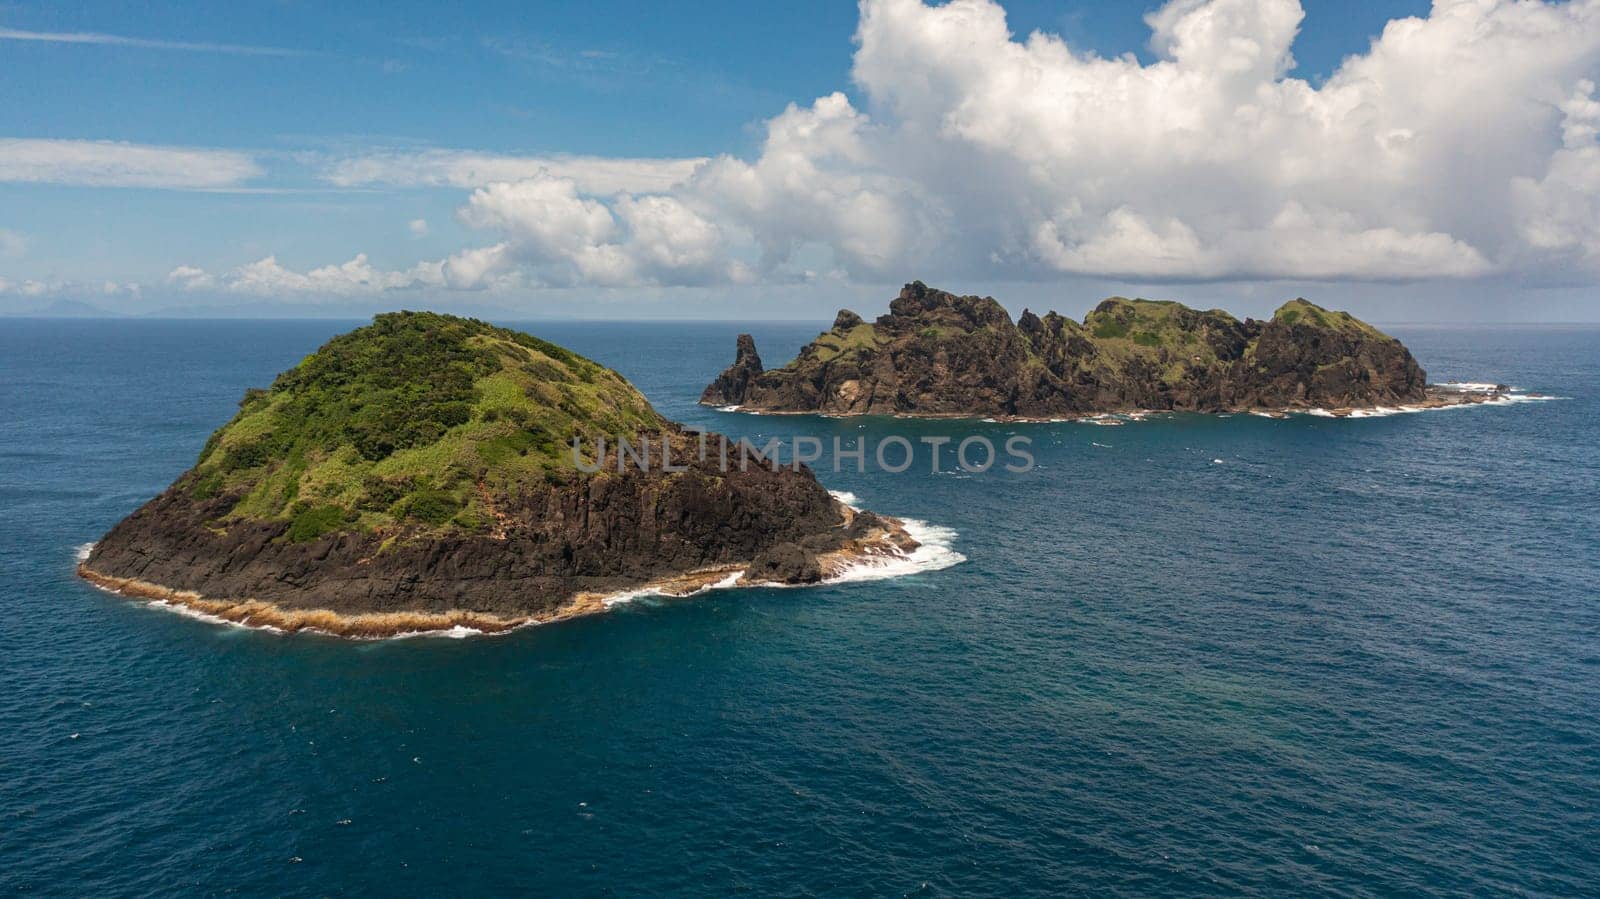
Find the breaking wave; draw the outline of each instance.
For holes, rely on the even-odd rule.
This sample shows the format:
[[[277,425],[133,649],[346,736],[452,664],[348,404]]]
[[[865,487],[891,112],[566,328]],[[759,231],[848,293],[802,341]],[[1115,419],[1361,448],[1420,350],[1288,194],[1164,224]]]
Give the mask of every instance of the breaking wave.
[[[685,598],[714,590],[728,589],[741,586],[784,587],[804,587],[887,579],[944,569],[965,561],[967,557],[954,549],[954,543],[959,535],[954,529],[929,524],[918,519],[900,518],[905,530],[920,545],[910,553],[864,557],[851,562],[839,571],[816,584],[738,584],[744,571],[736,571],[716,582],[685,594],[669,594],[659,588],[649,587],[624,591],[605,597],[602,601],[608,607],[647,597]],[[857,511],[859,499],[849,491],[829,491],[836,500]]]
[[[1570,399],[1567,397],[1528,393],[1512,387],[1511,391],[1496,393],[1496,385],[1467,382],[1447,382],[1441,386],[1463,393],[1495,394],[1479,401],[1456,403],[1444,405],[1415,405],[1383,406],[1350,410],[1342,415],[1326,409],[1316,408],[1305,410],[1304,414],[1320,417],[1367,418],[1376,418],[1435,411],[1475,408],[1481,406],[1502,406],[1526,403],[1533,403]]]
[[[824,584],[879,580],[944,569],[966,561],[966,557],[954,549],[954,542],[959,535],[954,529],[929,524],[920,520],[903,518],[902,522],[907,533],[921,545],[905,555],[867,557],[853,562],[835,575],[824,580]]]
[[[676,599],[686,598],[714,590],[731,588],[738,585],[738,581],[744,572],[740,570],[730,573],[722,579],[685,593],[670,593],[662,588],[652,586],[623,591],[604,597],[601,601],[606,608],[648,597],[664,597]]]

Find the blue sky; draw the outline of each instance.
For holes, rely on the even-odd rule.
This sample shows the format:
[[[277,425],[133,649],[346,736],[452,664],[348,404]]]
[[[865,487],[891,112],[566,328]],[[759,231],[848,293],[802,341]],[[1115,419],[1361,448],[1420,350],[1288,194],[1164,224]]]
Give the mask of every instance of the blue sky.
[[[960,2],[947,9],[891,0],[881,4],[391,3],[324,8],[313,4],[0,4],[0,311],[72,295],[126,310],[245,304],[490,306],[537,314],[824,316],[840,296],[869,298],[911,277],[1046,301],[1075,312],[1114,288],[1254,307],[1296,292],[1342,293],[1405,318],[1588,318],[1600,228],[1568,198],[1592,190],[1583,135],[1585,83],[1597,75],[1594,3],[1536,4],[1547,22],[1487,2],[1475,22],[1453,21],[1419,1],[1176,0],[1172,3]],[[1396,171],[1433,180],[1391,207],[1370,165],[1350,171],[1351,203],[1333,182],[1290,173],[1237,208],[1241,180],[1266,161],[1278,132],[1349,128],[1353,147],[1382,143]],[[1456,35],[1487,31],[1483,54],[1509,74],[1476,112],[1402,83],[1408,67],[1449,80],[1448,65],[1483,67]],[[524,162],[486,174],[442,174],[441,149]],[[651,160],[618,179],[540,166],[541,161]],[[1471,151],[1436,148],[1492,128],[1518,129],[1519,140]],[[1414,16],[1422,31],[1380,54],[1371,45],[1390,20]],[[1466,209],[1453,196],[1486,182],[1503,195],[1486,211]],[[1148,117],[1149,143],[1118,131],[1117,103]],[[1374,96],[1417,95],[1365,117],[1359,94],[1370,81]],[[377,274],[299,278],[358,258]],[[1078,129],[1134,148],[1097,155],[1090,141],[1064,139]],[[1372,53],[1371,72],[1338,74],[1347,57]],[[1237,46],[1251,46],[1246,82],[1232,76]],[[1288,147],[1330,143],[1321,131],[1281,138]],[[1211,150],[1234,139],[1240,126],[1261,129],[1248,145]],[[980,203],[964,173],[1000,186]],[[1111,95],[1132,77],[1147,82],[1137,93]],[[1331,164],[1308,149],[1300,171]],[[241,267],[270,258],[277,267],[240,275]],[[119,158],[145,147],[160,157]],[[747,313],[756,295],[775,299]]]

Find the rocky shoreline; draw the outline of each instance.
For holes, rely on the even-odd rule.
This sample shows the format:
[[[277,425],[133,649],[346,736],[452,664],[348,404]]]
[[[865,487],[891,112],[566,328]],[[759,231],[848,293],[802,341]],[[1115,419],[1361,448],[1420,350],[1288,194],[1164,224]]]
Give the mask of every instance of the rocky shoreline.
[[[814,577],[786,578],[780,565],[756,571],[768,554],[749,563],[713,565],[609,592],[579,591],[545,611],[521,615],[505,615],[467,609],[435,611],[409,610],[345,613],[318,605],[313,597],[309,607],[293,607],[253,598],[207,596],[193,590],[179,589],[135,578],[120,577],[97,571],[85,561],[77,563],[76,574],[96,587],[119,596],[167,606],[205,620],[280,633],[309,633],[353,639],[373,640],[434,634],[503,634],[523,627],[548,624],[606,612],[619,598],[643,595],[684,598],[722,587],[779,587],[823,585],[857,568],[902,559],[919,546],[899,519],[873,515],[869,529],[838,547],[815,555]],[[857,511],[838,503],[847,521],[853,519]]]
[[[1034,424],[1079,422],[1095,424],[1121,424],[1125,421],[1180,413],[1229,416],[1246,415],[1283,419],[1298,415],[1334,418],[1358,418],[1477,405],[1498,405],[1513,402],[1552,399],[1544,394],[1520,391],[1506,385],[1485,386],[1481,389],[1463,390],[1451,385],[1428,385],[1422,400],[1391,405],[1346,406],[1327,409],[1311,406],[1245,407],[1211,410],[1184,410],[1145,408],[1134,408],[1044,416],[1014,415],[985,415],[957,412],[902,412],[882,413],[881,417],[906,420],[936,420]],[[852,418],[863,414],[801,410],[752,409],[736,405],[718,406],[719,411],[762,416],[796,416],[813,415],[824,418]]]

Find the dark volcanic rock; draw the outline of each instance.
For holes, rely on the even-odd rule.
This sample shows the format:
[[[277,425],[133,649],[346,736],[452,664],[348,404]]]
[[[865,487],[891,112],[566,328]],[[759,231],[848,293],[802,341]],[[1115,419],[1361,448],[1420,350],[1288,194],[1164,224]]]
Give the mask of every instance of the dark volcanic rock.
[[[1417,401],[1424,396],[1427,375],[1400,342],[1343,313],[1330,313],[1300,299],[1286,305],[1266,324],[1238,361],[1229,401],[1236,406],[1277,408],[1310,406],[1323,408],[1387,405]]]
[[[781,543],[764,551],[750,564],[743,578],[751,581],[788,584],[816,583],[822,579],[822,568],[814,553],[794,543]]]
[[[750,382],[763,373],[763,365],[755,347],[753,336],[741,333],[737,338],[736,361],[705,389],[699,402],[705,405],[726,405],[739,402],[734,397],[743,397],[747,391]]]
[[[1269,322],[1240,321],[1220,310],[1194,310],[1177,303],[1113,298],[1102,302],[1080,323],[1052,312],[1042,317],[1026,309],[1015,324],[993,298],[953,295],[916,282],[905,286],[886,314],[869,325],[847,311],[785,367],[763,371],[747,363],[756,351],[741,338],[738,361],[707,390],[708,402],[739,405],[747,410],[852,414],[1045,417],[1138,409],[1206,411],[1365,406],[1421,401],[1425,395],[1425,374],[1401,343],[1343,312],[1330,312],[1301,299],[1283,305]]]

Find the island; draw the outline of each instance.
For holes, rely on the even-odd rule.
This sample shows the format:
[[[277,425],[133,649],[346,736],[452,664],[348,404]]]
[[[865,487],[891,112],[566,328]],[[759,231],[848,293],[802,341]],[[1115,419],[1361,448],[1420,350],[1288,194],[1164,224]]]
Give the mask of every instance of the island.
[[[716,435],[693,432],[665,419],[619,373],[537,337],[470,319],[423,312],[379,314],[371,324],[331,340],[265,388],[246,391],[236,415],[209,438],[192,469],[109,531],[79,564],[79,575],[108,590],[251,626],[369,638],[438,630],[494,632],[601,611],[617,594],[648,590],[679,596],[715,585],[816,583],[855,565],[902,557],[918,546],[899,520],[853,509],[833,497],[804,466],[723,463]],[[662,460],[627,458],[617,439],[654,440]],[[614,449],[601,453],[598,440],[609,435]]]
[[[1344,312],[1330,311],[1301,298],[1283,304],[1268,321],[1239,320],[1219,309],[1199,311],[1176,302],[1117,298],[1105,299],[1080,322],[1052,312],[1042,317],[1025,310],[1015,322],[995,298],[956,295],[913,281],[891,303],[889,313],[869,323],[850,310],[840,311],[832,326],[781,368],[765,369],[750,334],[739,335],[735,362],[704,390],[700,403],[750,412],[1052,420],[1141,411],[1252,412],[1275,416],[1312,409],[1338,416],[1381,407],[1432,407],[1494,400],[1509,390],[1501,384],[1460,388],[1429,385],[1424,371],[1401,342]]]

